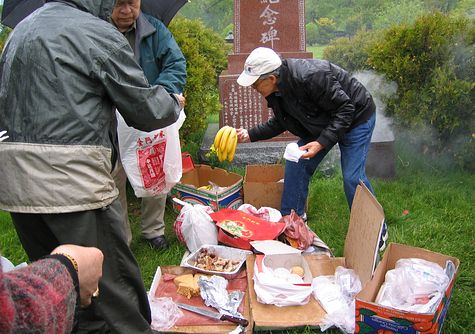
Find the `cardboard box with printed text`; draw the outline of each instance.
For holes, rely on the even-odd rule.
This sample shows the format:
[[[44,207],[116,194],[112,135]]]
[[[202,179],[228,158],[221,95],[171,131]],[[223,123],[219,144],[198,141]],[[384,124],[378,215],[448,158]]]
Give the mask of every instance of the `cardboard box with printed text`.
[[[200,204],[209,206],[215,211],[224,208],[229,208],[236,209],[243,204],[242,187],[243,178],[239,175],[220,168],[213,168],[210,166],[197,164],[189,171],[183,174],[181,180],[172,189],[170,193],[172,198],[177,198],[183,201],[193,204]],[[222,188],[218,191],[208,190],[203,188],[199,189],[201,187],[209,186],[210,182]],[[180,211],[182,206],[173,201],[173,206],[176,211]]]

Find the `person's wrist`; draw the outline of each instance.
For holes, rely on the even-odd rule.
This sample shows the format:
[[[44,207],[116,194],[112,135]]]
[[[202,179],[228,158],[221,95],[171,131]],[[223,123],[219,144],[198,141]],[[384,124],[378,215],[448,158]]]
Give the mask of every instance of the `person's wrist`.
[[[66,253],[62,253],[61,252],[57,253],[53,253],[56,255],[61,255],[68,259],[71,263],[77,274],[78,272],[78,264],[76,260],[70,255]]]

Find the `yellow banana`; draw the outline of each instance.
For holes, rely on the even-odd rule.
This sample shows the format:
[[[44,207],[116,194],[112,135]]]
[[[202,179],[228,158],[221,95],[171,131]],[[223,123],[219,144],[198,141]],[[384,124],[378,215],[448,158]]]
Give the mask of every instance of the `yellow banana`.
[[[222,135],[228,126],[223,126],[225,127],[220,128],[215,137],[213,145],[214,145],[215,149],[217,149],[219,148],[219,144],[222,137]]]
[[[222,158],[221,149],[220,151],[219,146],[216,150],[216,154],[220,163],[221,162],[225,159]]]
[[[234,128],[228,126],[224,131],[224,132],[221,137],[219,145],[219,149],[221,152],[223,157],[223,161],[225,159],[225,155],[227,155],[227,141]]]
[[[234,158],[235,153],[237,144],[237,133],[234,137],[234,140],[231,147],[230,151],[228,151],[228,153],[227,157],[228,161],[232,162]]]
[[[230,135],[228,137],[226,145],[226,149],[228,154],[230,153],[233,147],[234,143],[234,138],[237,137],[237,133],[234,127],[233,129],[232,127]]]

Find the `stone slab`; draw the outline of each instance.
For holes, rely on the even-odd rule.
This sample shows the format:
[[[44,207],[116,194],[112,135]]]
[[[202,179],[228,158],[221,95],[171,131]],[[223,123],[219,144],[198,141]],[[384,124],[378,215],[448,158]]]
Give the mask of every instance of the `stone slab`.
[[[280,141],[276,142],[266,142],[242,143],[237,145],[235,156],[233,163],[238,166],[244,166],[250,164],[272,164],[281,162],[286,145],[291,141]],[[206,156],[214,140],[214,138],[219,128],[218,123],[210,123],[206,131],[200,147],[199,156],[200,162],[206,163],[209,161]]]

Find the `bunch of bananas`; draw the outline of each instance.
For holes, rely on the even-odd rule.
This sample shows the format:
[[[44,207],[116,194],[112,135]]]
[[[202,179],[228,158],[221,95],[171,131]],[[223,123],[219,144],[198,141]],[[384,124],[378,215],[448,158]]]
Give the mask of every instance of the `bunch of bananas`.
[[[220,128],[215,137],[213,145],[211,147],[211,151],[216,152],[219,161],[221,162],[227,160],[231,162],[234,158],[234,156],[237,144],[237,133],[235,128],[229,126],[225,126]]]

